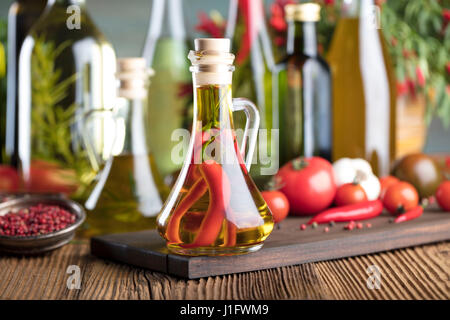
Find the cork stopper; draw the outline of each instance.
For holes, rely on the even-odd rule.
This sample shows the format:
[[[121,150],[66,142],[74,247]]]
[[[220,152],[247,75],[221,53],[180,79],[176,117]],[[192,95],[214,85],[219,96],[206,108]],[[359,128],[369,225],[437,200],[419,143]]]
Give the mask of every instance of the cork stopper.
[[[191,61],[192,65],[190,69],[193,73],[193,80],[196,85],[212,85],[231,84],[232,76],[234,69],[233,63],[234,59],[234,55],[230,51],[230,39],[224,38],[199,38],[194,40],[194,45],[195,51],[190,51],[188,57]]]
[[[149,77],[153,75],[154,71],[150,68],[146,68],[146,62],[145,58],[135,57],[131,57],[129,58],[121,58],[117,60],[117,64],[118,70],[116,76],[119,81],[119,86],[118,95],[125,98],[132,99],[141,99],[147,97],[147,88],[149,80]]]
[[[195,51],[216,51],[225,53],[229,53],[230,51],[230,39],[224,38],[198,38],[194,40],[194,43]]]
[[[320,12],[321,8],[319,4],[313,3],[306,3],[302,4],[289,4],[285,6],[285,17],[287,21],[315,22],[318,22],[320,19]]]

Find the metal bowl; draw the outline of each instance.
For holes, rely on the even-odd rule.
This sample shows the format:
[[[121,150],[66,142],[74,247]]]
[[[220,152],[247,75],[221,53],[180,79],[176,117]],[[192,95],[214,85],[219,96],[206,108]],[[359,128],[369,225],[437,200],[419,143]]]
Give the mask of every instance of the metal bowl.
[[[56,249],[66,244],[73,239],[76,229],[84,222],[86,215],[84,209],[77,203],[73,201],[57,195],[33,195],[7,201],[0,204],[0,216],[4,215],[12,211],[15,212],[21,209],[36,205],[40,203],[48,205],[57,205],[76,215],[76,219],[74,223],[66,228],[53,232],[41,235],[20,237],[16,236],[5,236],[0,235],[0,252],[16,254],[38,254]]]

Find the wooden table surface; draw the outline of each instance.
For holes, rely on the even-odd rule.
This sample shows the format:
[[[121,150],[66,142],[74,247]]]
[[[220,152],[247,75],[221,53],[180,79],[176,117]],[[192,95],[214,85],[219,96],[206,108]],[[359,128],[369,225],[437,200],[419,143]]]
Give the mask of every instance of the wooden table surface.
[[[163,274],[100,259],[90,255],[88,240],[75,240],[62,248],[44,255],[33,257],[0,256],[0,299],[450,299],[450,242],[440,243],[363,256],[246,273],[190,280],[183,280]],[[380,289],[368,289],[367,284],[368,274],[366,269],[375,264],[381,272]],[[79,266],[81,285],[80,289],[68,289],[67,282],[73,280],[73,269],[67,269],[72,265]]]

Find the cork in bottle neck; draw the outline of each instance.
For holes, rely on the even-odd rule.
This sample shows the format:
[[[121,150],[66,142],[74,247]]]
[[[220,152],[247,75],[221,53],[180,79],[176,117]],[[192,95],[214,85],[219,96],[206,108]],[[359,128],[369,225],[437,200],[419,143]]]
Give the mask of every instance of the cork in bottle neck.
[[[193,77],[195,85],[212,85],[231,84],[232,74],[234,70],[233,62],[234,60],[234,55],[230,51],[230,40],[225,38],[200,38],[195,40],[195,50],[190,52],[188,56],[193,66],[189,69],[193,72]]]
[[[123,97],[129,99],[141,99],[147,97],[147,87],[149,83],[149,77],[153,75],[154,71],[150,68],[146,68],[146,62],[145,58],[134,57],[132,58],[121,58],[117,60],[117,64],[118,64],[116,76],[119,81],[118,97]]]

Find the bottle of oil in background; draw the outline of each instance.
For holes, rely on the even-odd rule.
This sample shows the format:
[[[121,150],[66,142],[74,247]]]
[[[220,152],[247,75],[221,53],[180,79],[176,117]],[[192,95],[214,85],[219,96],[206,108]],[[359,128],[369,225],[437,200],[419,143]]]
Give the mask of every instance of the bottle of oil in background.
[[[302,156],[306,157],[319,156],[331,161],[332,141],[332,116],[331,93],[331,78],[329,66],[318,53],[317,45],[316,24],[320,18],[320,5],[312,3],[305,4],[292,4],[285,7],[288,30],[287,57],[276,67],[279,71],[280,133],[280,166],[293,159]]]
[[[120,82],[117,103],[115,110],[116,124],[114,149],[112,157],[107,160],[97,179],[97,183],[85,204],[88,211],[86,227],[83,234],[87,236],[109,233],[128,232],[156,228],[156,216],[160,211],[168,192],[159,173],[149,146],[146,116],[148,111],[147,83],[150,69],[145,68],[146,62],[144,58],[124,58],[118,60],[118,70],[117,77]]]
[[[364,158],[370,162],[375,173],[379,175],[385,175],[389,173],[391,163],[395,155],[395,90],[395,83],[390,76],[388,59],[388,55],[384,54],[382,36],[374,18],[375,7],[372,0],[350,0],[342,2],[342,17],[337,25],[328,56],[333,78],[333,159],[336,160],[343,157]]]

